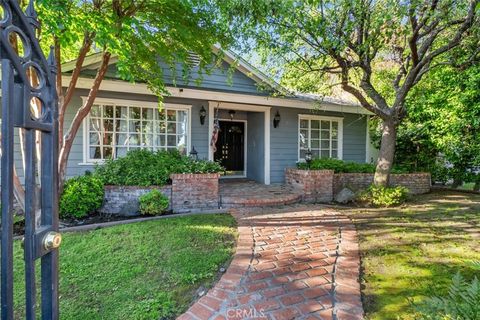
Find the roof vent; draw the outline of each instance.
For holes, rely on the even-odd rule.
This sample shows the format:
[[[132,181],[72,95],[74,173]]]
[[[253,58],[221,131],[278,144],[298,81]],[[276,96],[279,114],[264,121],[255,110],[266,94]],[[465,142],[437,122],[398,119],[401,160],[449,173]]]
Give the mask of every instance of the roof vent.
[[[199,55],[193,52],[189,52],[186,60],[187,64],[191,66],[192,67],[196,67],[200,65],[200,63],[201,59]]]

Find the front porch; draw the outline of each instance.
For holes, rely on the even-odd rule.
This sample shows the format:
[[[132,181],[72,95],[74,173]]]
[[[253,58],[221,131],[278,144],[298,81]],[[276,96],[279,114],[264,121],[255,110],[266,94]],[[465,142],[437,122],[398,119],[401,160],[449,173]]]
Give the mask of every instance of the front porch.
[[[220,179],[219,186],[219,207],[224,208],[253,207],[276,206],[296,203],[302,201],[302,193],[290,186],[283,184],[273,184],[269,185],[261,184],[249,179]]]

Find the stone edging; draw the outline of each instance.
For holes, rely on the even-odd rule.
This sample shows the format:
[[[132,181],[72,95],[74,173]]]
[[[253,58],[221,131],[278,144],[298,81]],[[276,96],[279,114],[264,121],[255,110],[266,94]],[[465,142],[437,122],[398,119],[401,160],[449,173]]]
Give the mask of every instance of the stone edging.
[[[223,300],[227,299],[230,293],[234,292],[239,285],[242,278],[247,272],[253,259],[254,245],[253,232],[251,226],[244,226],[238,225],[238,235],[236,250],[234,257],[225,273],[215,285],[215,286],[208,291],[207,294],[194,303],[184,314],[177,318],[179,320],[204,319],[208,319],[216,312],[220,311]]]
[[[358,237],[355,227],[351,220],[346,217],[342,220],[345,224],[340,227],[341,239],[337,252],[338,256],[335,264],[334,277],[334,314],[336,319],[363,319],[364,312],[361,298],[360,277],[360,259]]]

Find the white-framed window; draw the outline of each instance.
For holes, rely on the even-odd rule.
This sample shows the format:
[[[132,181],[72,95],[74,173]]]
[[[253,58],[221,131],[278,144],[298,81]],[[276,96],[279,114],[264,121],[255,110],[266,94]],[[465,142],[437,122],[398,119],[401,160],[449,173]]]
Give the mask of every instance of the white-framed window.
[[[165,103],[160,109],[158,103],[124,100],[96,99],[91,111],[84,121],[84,162],[98,162],[123,156],[130,150],[141,148],[146,148],[152,150],[160,150],[177,149],[181,152],[187,153],[190,146],[190,128],[191,106]]]
[[[342,159],[343,149],[343,118],[339,117],[332,117],[309,115],[299,115],[299,150],[298,157],[300,161],[304,161],[307,150],[310,149],[314,158],[329,158]]]

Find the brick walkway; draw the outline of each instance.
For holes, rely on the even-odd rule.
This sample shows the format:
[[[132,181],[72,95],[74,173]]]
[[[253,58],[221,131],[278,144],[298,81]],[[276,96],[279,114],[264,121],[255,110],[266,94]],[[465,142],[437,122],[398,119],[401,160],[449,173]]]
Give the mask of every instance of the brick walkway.
[[[238,222],[239,237],[236,254],[228,270],[211,290],[178,319],[276,319],[362,319],[363,311],[360,295],[359,274],[359,256],[356,232],[353,225],[346,217],[331,209],[305,205],[294,205],[280,209],[246,209],[236,210],[233,214]]]

